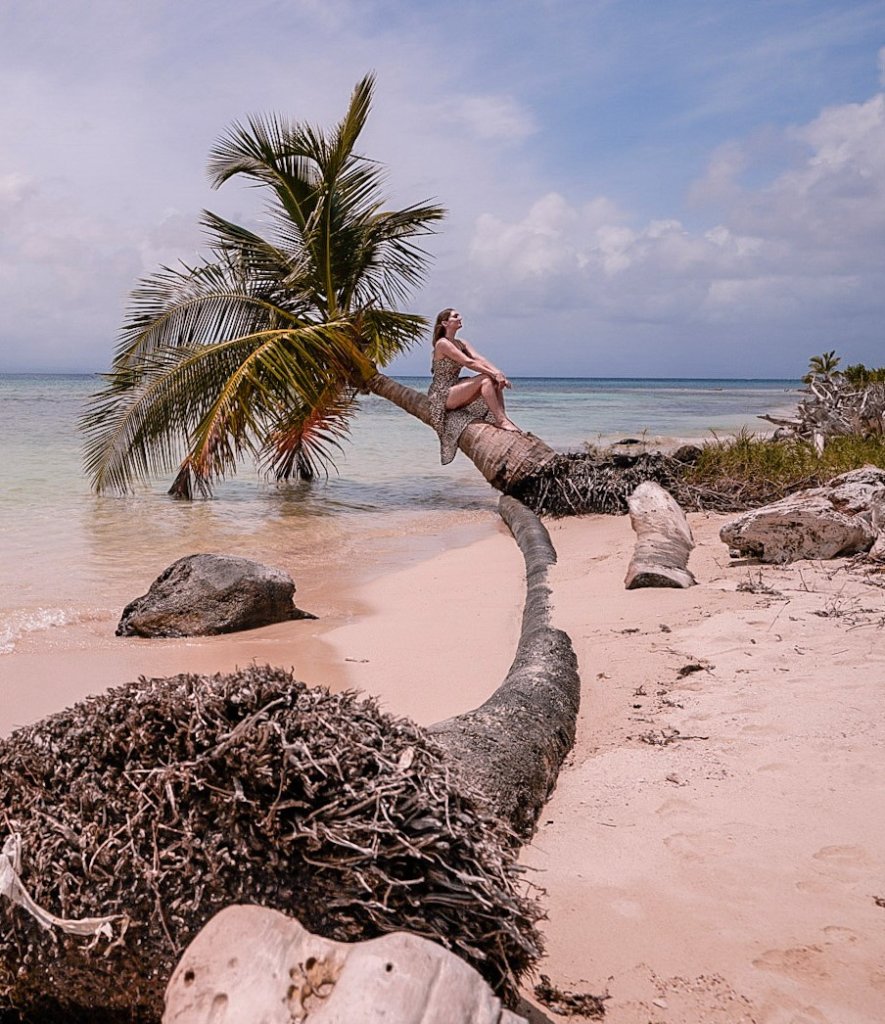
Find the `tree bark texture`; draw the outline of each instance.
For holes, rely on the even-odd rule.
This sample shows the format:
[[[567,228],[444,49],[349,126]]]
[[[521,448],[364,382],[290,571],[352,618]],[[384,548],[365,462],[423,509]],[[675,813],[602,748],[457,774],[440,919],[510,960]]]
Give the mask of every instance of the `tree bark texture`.
[[[537,517],[517,500],[504,495],[498,506],[525,558],[527,590],[520,638],[514,660],[503,683],[482,706],[429,727],[431,735],[447,750],[464,784],[479,792],[498,815],[510,824],[522,840],[531,836],[540,813],[554,787],[564,759],[573,746],[580,698],[580,682],[575,654],[568,634],[550,626],[548,567],[556,561],[556,554],[546,530]]]
[[[695,545],[689,524],[682,509],[671,495],[657,483],[649,481],[639,485],[628,498],[629,513],[632,526],[637,536],[635,549],[624,581],[627,590],[650,587],[688,588],[697,582],[687,567],[689,555]]]
[[[507,493],[527,477],[535,473],[555,457],[555,452],[544,442],[531,434],[502,430],[489,423],[472,423],[466,427],[459,441],[459,448],[476,466],[490,484],[498,490]],[[431,427],[429,402],[426,395],[398,383],[385,375],[378,373],[365,384],[370,392],[386,399]]]

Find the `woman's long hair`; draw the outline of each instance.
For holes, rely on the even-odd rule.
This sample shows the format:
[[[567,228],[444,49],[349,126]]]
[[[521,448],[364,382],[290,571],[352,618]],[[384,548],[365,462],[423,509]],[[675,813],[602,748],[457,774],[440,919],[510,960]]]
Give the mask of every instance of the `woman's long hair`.
[[[435,347],[436,342],[445,334],[445,329],[444,324],[449,318],[455,307],[450,307],[443,310],[437,315],[434,326],[432,338],[432,343]]]

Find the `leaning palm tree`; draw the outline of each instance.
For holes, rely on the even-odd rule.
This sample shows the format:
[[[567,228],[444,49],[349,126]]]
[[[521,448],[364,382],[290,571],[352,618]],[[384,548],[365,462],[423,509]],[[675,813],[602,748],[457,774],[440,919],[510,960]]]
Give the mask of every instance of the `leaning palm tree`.
[[[427,202],[392,211],[384,208],[382,167],[354,151],[370,109],[374,79],[370,74],[356,85],[344,118],[329,132],[278,117],[252,118],[232,126],[210,153],[209,173],[214,188],[239,175],[266,194],[268,232],[264,236],[207,211],[202,217],[210,254],[196,266],[164,267],[136,288],[111,369],[81,421],[86,437],[85,465],[95,490],[130,490],[134,482],[157,474],[176,473],[170,493],[181,498],[209,492],[214,481],[235,470],[240,458],[251,455],[275,479],[310,478],[329,467],[348,432],[358,393],[372,391],[429,424],[428,399],[377,371],[416,342],[427,327],[423,318],[397,308],[425,275],[428,256],[419,243],[445,215],[440,206]],[[552,456],[554,452],[534,437],[499,430],[489,424],[473,424],[462,434],[461,447],[490,481],[505,491]]]

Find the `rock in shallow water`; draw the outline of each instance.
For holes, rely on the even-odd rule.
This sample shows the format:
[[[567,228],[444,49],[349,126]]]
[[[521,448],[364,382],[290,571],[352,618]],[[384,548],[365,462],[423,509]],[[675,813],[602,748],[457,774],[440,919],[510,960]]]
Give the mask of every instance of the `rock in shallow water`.
[[[124,610],[116,631],[117,636],[176,637],[220,634],[259,627],[296,618],[315,618],[293,605],[294,582],[288,574],[249,559],[208,554],[196,554],[181,558],[166,569],[154,582],[147,593],[129,603]]]

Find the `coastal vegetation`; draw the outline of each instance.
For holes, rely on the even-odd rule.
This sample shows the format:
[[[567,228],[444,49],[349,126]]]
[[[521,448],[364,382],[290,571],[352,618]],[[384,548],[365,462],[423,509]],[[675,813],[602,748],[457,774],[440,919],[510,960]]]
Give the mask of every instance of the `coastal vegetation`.
[[[685,490],[697,498],[689,506],[716,507],[726,510],[746,509],[773,501],[799,490],[822,485],[837,475],[869,465],[885,469],[885,435],[832,437],[820,454],[810,441],[799,438],[775,438],[760,436],[745,430],[730,438],[715,438],[703,444],[695,462],[686,466],[682,474],[682,483]]]
[[[833,349],[820,355],[811,357],[809,361],[809,367],[802,381],[807,384],[820,378],[829,379],[836,377],[841,377],[849,384],[856,386],[865,386],[871,384],[885,382],[885,367],[869,368],[861,363],[848,365],[843,371],[838,369],[841,359]]]

